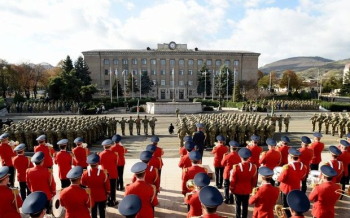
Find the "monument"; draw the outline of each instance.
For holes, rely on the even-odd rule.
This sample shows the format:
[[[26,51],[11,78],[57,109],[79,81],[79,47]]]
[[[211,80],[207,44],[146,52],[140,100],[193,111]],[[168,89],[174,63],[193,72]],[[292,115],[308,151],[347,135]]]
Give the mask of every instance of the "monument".
[[[177,107],[180,111],[180,113],[198,113],[202,112],[202,107],[201,102],[148,102],[146,103],[147,105],[146,112],[150,114],[174,114]]]

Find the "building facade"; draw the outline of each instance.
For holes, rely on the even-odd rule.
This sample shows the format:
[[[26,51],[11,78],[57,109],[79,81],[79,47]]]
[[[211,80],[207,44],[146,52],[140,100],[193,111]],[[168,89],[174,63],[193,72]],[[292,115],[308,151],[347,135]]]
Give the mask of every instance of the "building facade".
[[[91,72],[92,84],[97,84],[98,89],[108,95],[112,83],[117,79],[123,87],[128,78],[128,74],[132,73],[137,81],[138,87],[140,82],[140,72],[147,71],[148,75],[153,82],[153,86],[151,91],[147,96],[165,100],[184,100],[191,98],[198,97],[197,90],[197,73],[205,62],[210,72],[210,80],[213,81],[213,77],[218,74],[221,66],[226,65],[231,71],[236,72],[236,81],[248,80],[257,80],[258,60],[260,54],[251,52],[241,51],[224,51],[192,49],[188,49],[186,44],[176,44],[174,41],[169,43],[158,44],[157,49],[151,49],[151,48],[135,50],[131,49],[123,50],[94,50],[82,52]],[[134,93],[134,97],[139,97],[141,93]],[[112,71],[112,76],[108,73]],[[131,93],[126,95],[131,96]]]

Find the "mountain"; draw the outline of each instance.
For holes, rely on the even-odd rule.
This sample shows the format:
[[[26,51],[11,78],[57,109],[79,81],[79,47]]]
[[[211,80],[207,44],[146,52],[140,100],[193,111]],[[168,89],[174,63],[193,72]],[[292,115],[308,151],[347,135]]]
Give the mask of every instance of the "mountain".
[[[343,76],[343,72],[346,64],[349,63],[350,63],[350,58],[346,59],[331,62],[319,67],[312,67],[308,69],[298,72],[296,73],[300,76],[306,78],[314,78],[318,76],[318,71],[319,71],[321,76],[324,77],[333,76],[338,77],[338,78]]]

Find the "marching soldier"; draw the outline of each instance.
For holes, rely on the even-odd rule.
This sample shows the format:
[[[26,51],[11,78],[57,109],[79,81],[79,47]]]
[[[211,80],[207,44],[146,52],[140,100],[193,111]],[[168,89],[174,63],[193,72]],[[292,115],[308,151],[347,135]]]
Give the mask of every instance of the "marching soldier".
[[[140,210],[142,206],[142,204],[141,200],[137,195],[131,194],[129,195],[124,197],[122,201],[120,203],[118,207],[118,209],[121,215],[125,216],[127,218],[135,218]]]
[[[262,182],[260,187],[258,188],[254,188],[253,191],[251,198],[249,200],[249,204],[254,204],[255,206],[254,205],[253,217],[257,218],[260,217],[274,217],[274,213],[273,210],[279,196],[279,189],[271,184],[272,177],[274,173],[272,170],[267,167],[260,167],[258,171],[259,173],[262,177]]]
[[[260,141],[260,137],[256,135],[252,135],[251,138],[251,142],[246,146],[251,152],[252,153],[250,157],[249,156],[249,161],[257,166],[259,165],[259,158],[261,153],[263,149],[258,144],[259,139]]]
[[[92,198],[90,189],[88,188],[85,189],[80,186],[82,174],[83,174],[83,168],[79,166],[75,166],[67,173],[67,178],[70,179],[71,185],[60,192],[60,196],[59,198],[61,206],[66,208],[66,218],[76,218],[74,217],[91,218],[89,211],[93,207],[94,203]]]
[[[270,138],[269,137],[266,141],[266,143],[268,146],[268,151],[262,153],[262,155],[259,161],[259,164],[267,167],[272,170],[280,164],[281,160],[282,157],[280,152],[276,150],[275,151],[276,142],[274,139]],[[274,185],[275,183],[275,182],[272,178],[271,180],[271,184]]]
[[[288,203],[290,212],[291,212],[291,218],[304,218],[303,213],[308,212],[310,208],[310,202],[307,196],[302,191],[298,190],[293,190],[287,195],[287,199],[286,199]]]
[[[4,166],[0,167],[0,191],[1,195],[0,200],[0,217],[22,218],[19,212],[19,209],[22,205],[22,200],[18,193],[18,189],[12,189],[8,188],[9,178],[10,174],[9,173],[9,167],[8,166]]]
[[[46,212],[45,206],[46,206],[47,201],[47,197],[45,193],[40,191],[36,191],[38,192],[31,193],[24,201],[22,207],[22,213],[23,213],[30,216],[32,218],[42,218],[45,216]]]
[[[212,154],[214,154],[214,163],[213,163],[215,170],[215,174],[216,186],[219,190],[220,189],[222,188],[223,180],[223,176],[224,166],[220,164],[224,156],[228,151],[228,149],[225,143],[226,140],[224,136],[220,135],[216,137],[216,138],[218,142],[218,145],[215,146],[212,151]]]
[[[12,161],[13,165],[17,172],[17,181],[19,182],[20,188],[20,194],[23,201],[25,200],[27,195],[31,193],[27,185],[26,180],[26,173],[27,169],[32,168],[33,166],[32,162],[30,161],[30,157],[28,157],[24,156],[24,152],[26,147],[26,145],[22,143],[17,146],[13,151],[17,152],[17,156],[13,157]]]
[[[74,161],[73,159],[74,166],[80,166],[84,169],[87,169],[87,165],[88,165],[86,161],[87,157],[90,153],[90,150],[86,147],[87,145],[83,143],[83,138],[81,137],[77,137],[74,141],[74,142],[76,145],[76,146],[72,151],[72,152],[74,156]]]
[[[317,132],[313,134],[314,138],[314,142],[310,145],[310,149],[312,149],[314,153],[314,155],[311,161],[310,162],[310,169],[313,170],[318,170],[319,168],[319,164],[322,160],[321,158],[321,154],[325,146],[320,140],[321,140],[322,134]]]
[[[146,115],[145,116],[145,117],[142,121],[144,128],[144,133],[147,137],[148,133],[148,129],[149,121]]]
[[[151,131],[152,135],[155,135],[155,124],[157,123],[154,123],[158,120],[154,117],[152,117],[149,121],[149,126],[151,127]]]
[[[43,152],[45,160],[44,158],[44,161],[43,166],[47,168],[51,169],[53,165],[53,161],[52,157],[54,156],[55,152],[55,151],[52,146],[47,145],[45,141],[46,141],[46,137],[45,135],[41,135],[35,140],[37,141],[39,145],[38,146],[34,146],[34,152],[36,153],[40,151]]]
[[[202,205],[204,215],[201,217],[206,218],[221,218],[221,216],[217,215],[216,211],[218,206],[220,206],[222,204],[223,200],[223,198],[219,190],[214,187],[210,186],[205,186],[207,187],[202,188],[200,192],[199,193],[199,198]]]
[[[107,170],[102,170],[98,167],[100,162],[100,157],[95,153],[87,156],[87,162],[90,166],[90,168],[83,172],[81,183],[84,186],[88,187],[91,191],[91,195],[94,205],[91,210],[91,218],[97,218],[97,207],[99,211],[100,218],[105,218],[105,212],[107,197],[110,193],[110,183],[108,180]]]
[[[337,173],[337,176],[332,179],[334,180],[331,180],[335,183],[340,183],[344,170],[343,162],[337,160],[337,158],[343,153],[335,146],[331,145],[330,147],[329,145],[329,150],[331,154],[331,160],[327,161],[329,162],[324,162],[323,166],[324,165],[328,165],[332,167]]]
[[[142,204],[142,206],[139,212],[136,217],[137,218],[153,218],[154,216],[154,207],[158,205],[158,201],[156,193],[156,187],[153,185],[148,184],[144,179],[145,173],[146,168],[147,170],[147,164],[146,164],[142,162],[137,162],[139,163],[134,164],[131,169],[132,173],[134,173],[136,177],[136,181],[134,183],[126,185],[126,190],[124,196],[127,196],[131,194],[137,195],[141,200]]]
[[[152,157],[152,153],[148,151],[144,151],[140,153],[140,159],[143,163],[147,164],[147,167],[145,171],[144,180],[148,183],[155,186],[158,194],[160,191],[160,180],[159,173],[158,169],[151,165],[149,165],[149,162]],[[133,179],[132,177],[132,182],[135,182],[136,180],[136,176],[134,175]]]
[[[304,179],[302,181],[302,185],[301,190],[304,192],[302,193],[306,193],[307,187],[307,179],[310,169],[310,162],[314,155],[314,154],[313,150],[308,147],[311,142],[310,138],[306,136],[302,136],[301,139],[301,147],[299,150],[301,154],[299,158],[299,160],[306,168],[306,175]]]
[[[177,119],[179,117],[180,109],[178,108],[176,108],[175,112],[176,114]]]
[[[185,196],[189,191],[186,186],[187,181],[193,179],[197,173],[207,173],[207,172],[206,168],[201,165],[200,165],[202,157],[198,151],[192,151],[189,153],[189,157],[192,162],[192,166],[183,170],[182,189],[182,194]]]
[[[315,127],[317,119],[316,113],[314,113],[314,114],[310,119],[312,123],[312,132],[316,131],[315,130]]]
[[[281,141],[278,145],[277,143],[277,152],[278,150],[281,154],[281,161],[279,165],[280,166],[284,166],[282,165],[288,164],[288,151],[290,147],[289,148],[288,144],[290,141],[290,140],[287,136],[283,136],[281,137]]]
[[[316,121],[318,122],[318,132],[321,133],[322,129],[322,125],[324,121],[324,116],[323,118],[322,114],[319,114],[319,116]]]
[[[282,125],[284,118],[283,119],[282,115],[281,113],[279,118],[277,118],[278,120],[278,124],[279,132],[283,131],[282,130]]]
[[[121,120],[119,122],[121,127],[122,135],[125,136],[125,126],[127,121],[123,118],[125,117],[121,117]]]
[[[200,153],[201,157],[202,158],[205,145],[204,143],[205,143],[206,136],[204,132],[204,124],[200,123],[199,123],[196,124],[197,130],[197,132],[193,134],[193,141],[196,147],[196,150]]]
[[[63,139],[57,142],[57,143],[60,149],[60,152],[57,153],[54,158],[54,163],[58,165],[59,177],[61,181],[61,188],[65,188],[69,186],[70,185],[70,181],[67,177],[67,173],[69,172],[72,167],[73,163],[73,159],[71,154],[66,151],[68,145],[68,141],[67,139]]]
[[[0,146],[0,155],[2,166],[7,166],[9,169],[9,181],[10,187],[14,187],[14,179],[15,171],[12,162],[12,158],[16,155],[14,151],[13,150],[12,146],[9,145],[8,142],[9,133],[5,133],[0,136],[1,143]]]
[[[288,132],[290,120],[292,118],[287,114],[286,114],[283,120],[284,120],[285,130],[286,134]]]
[[[340,182],[342,186],[342,189],[344,192],[346,184],[349,184],[349,174],[350,156],[350,152],[347,151],[347,150],[350,146],[350,144],[345,140],[340,140],[340,149],[342,153],[338,158],[339,161],[342,161],[344,168],[344,172]],[[342,199],[343,195],[341,198]]]
[[[136,120],[135,118],[136,129],[137,131],[137,135],[140,135],[141,125],[142,119],[140,119],[139,115]]]
[[[112,142],[113,140],[114,144],[111,148],[111,152],[112,151],[118,154],[119,159],[118,160],[117,170],[118,172],[117,184],[116,186],[117,190],[124,191],[124,182],[123,178],[125,162],[125,154],[128,152],[126,148],[122,145],[121,140],[122,139],[120,135],[114,135],[112,138]]]
[[[334,218],[335,214],[334,207],[340,196],[339,189],[340,191],[340,185],[332,182],[333,177],[337,176],[336,170],[329,166],[325,165],[321,166],[322,180],[323,182],[315,187],[311,192],[309,196],[309,200],[315,202],[313,205],[312,214],[314,217],[321,218]]]
[[[133,125],[135,121],[131,118],[133,117],[131,115],[130,118],[127,122],[129,125],[129,131],[130,135],[133,135]]]

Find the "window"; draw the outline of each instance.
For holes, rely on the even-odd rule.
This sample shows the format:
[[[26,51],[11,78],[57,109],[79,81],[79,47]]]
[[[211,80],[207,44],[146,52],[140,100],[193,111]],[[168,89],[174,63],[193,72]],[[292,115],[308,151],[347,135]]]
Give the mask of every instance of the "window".
[[[132,59],[132,64],[135,65],[137,64],[137,59],[135,58]]]
[[[109,75],[109,70],[107,69],[105,69],[104,73],[105,71],[105,75]]]
[[[216,66],[220,66],[221,64],[221,60],[216,60]]]
[[[156,59],[151,59],[151,65],[156,65]]]
[[[175,65],[175,60],[173,59],[170,60],[170,65]]]
[[[207,66],[211,66],[212,62],[211,60],[207,60]]]
[[[124,70],[124,75],[127,76],[128,74],[128,70]]]
[[[230,61],[228,60],[226,60],[225,63],[226,66],[230,66]]]
[[[153,85],[156,85],[157,81],[156,83],[156,80],[153,80]]]
[[[184,81],[179,81],[179,85],[182,86],[184,85]]]
[[[109,84],[109,80],[105,80],[105,86],[108,86]]]
[[[174,71],[172,69],[170,72],[170,75],[174,75]]]
[[[189,94],[191,97],[192,93],[192,90],[189,90]]]
[[[161,59],[160,61],[161,65],[165,65],[165,59]]]
[[[170,86],[173,86],[174,85],[174,81],[170,81]]]
[[[165,70],[161,70],[161,75],[165,75]]]
[[[188,81],[188,85],[191,86],[193,85],[193,81]]]
[[[197,61],[197,62],[200,67],[203,63],[203,59],[202,61],[201,59]]]
[[[184,65],[184,60],[182,59],[179,60],[179,65]]]
[[[188,75],[193,75],[193,70],[188,70]]]
[[[143,58],[141,61],[142,66],[143,65],[146,65],[147,63],[147,59]]]
[[[188,65],[193,65],[193,60],[191,59],[189,60],[188,61]]]
[[[156,75],[156,71],[155,70],[151,70],[151,75]]]
[[[128,64],[128,59],[123,59],[123,64],[126,64],[124,65]]]
[[[118,59],[114,59],[113,62],[114,65],[118,65]]]
[[[161,80],[161,85],[165,85],[165,80]]]
[[[104,59],[104,63],[105,65],[109,65],[109,59]]]
[[[234,61],[234,66],[238,66],[239,65],[239,61],[237,60]]]
[[[179,70],[179,75],[183,75],[184,73],[184,71],[183,70]]]
[[[137,70],[134,70],[132,71],[133,75],[137,75]]]

